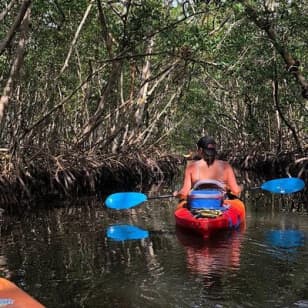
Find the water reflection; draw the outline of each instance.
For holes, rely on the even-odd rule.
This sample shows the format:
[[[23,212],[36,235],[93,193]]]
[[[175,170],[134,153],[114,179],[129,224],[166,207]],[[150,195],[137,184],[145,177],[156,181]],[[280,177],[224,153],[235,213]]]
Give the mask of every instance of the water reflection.
[[[0,255],[0,270],[1,276],[4,276],[6,278],[10,278],[11,274],[7,264],[7,257],[4,255]]]
[[[302,230],[307,237],[307,216],[288,212],[281,212],[278,202],[281,198],[275,197],[272,205],[270,196],[255,191],[253,195],[244,196],[247,210],[247,229],[238,231],[224,233],[206,242],[199,238],[175,229],[174,215],[175,201],[159,200],[152,200],[130,210],[116,211],[103,207],[101,202],[94,199],[80,200],[72,206],[56,205],[49,209],[36,210],[32,214],[25,212],[19,217],[5,217],[1,225],[0,258],[0,272],[2,276],[11,275],[10,279],[48,307],[185,307],[258,307],[294,307],[290,304],[303,305],[307,297],[307,279],[308,275],[306,263],[308,255],[307,243],[297,242],[296,253],[290,253],[288,248],[274,246],[272,242],[266,240],[267,231],[284,230]],[[106,234],[107,227],[121,224],[134,225],[150,231],[150,237],[141,240],[117,241],[110,240]],[[296,255],[296,262],[280,262],[279,253],[283,255]],[[171,191],[169,187],[164,191],[150,193],[154,196]]]
[[[266,237],[267,241],[272,245],[278,248],[293,249],[297,247],[300,247],[304,245],[304,233],[298,230],[294,230],[290,229],[291,230],[271,230],[267,232]]]
[[[108,227],[106,233],[108,238],[109,238],[115,241],[135,240],[147,238],[149,236],[149,232],[145,230],[135,226],[131,225],[122,225],[118,224],[120,225],[112,225]]]
[[[238,230],[219,233],[214,237],[207,240],[195,236],[186,232],[183,229],[177,228],[176,231],[177,238],[184,247],[186,251],[186,260],[188,269],[192,272],[200,274],[206,277],[212,277],[218,273],[222,273],[226,270],[238,270],[240,266],[240,259],[241,247],[245,226],[243,226]]]
[[[298,230],[290,229],[283,230],[277,229],[279,230],[271,230],[267,232],[265,236],[267,244],[274,248],[270,252],[273,256],[283,260],[294,260],[299,247],[303,247],[305,238],[304,232]]]

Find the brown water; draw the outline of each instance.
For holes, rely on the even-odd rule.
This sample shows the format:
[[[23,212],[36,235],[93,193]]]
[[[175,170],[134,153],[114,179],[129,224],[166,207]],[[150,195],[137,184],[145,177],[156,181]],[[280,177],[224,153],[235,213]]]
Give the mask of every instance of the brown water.
[[[173,215],[176,200],[152,200],[130,210],[116,211],[105,208],[100,200],[92,199],[83,199],[68,206],[61,204],[49,209],[40,209],[18,216],[9,217],[3,216],[1,224],[0,259],[0,276],[9,278],[47,307],[220,307],[308,307],[308,215],[283,211],[280,206],[281,200],[254,192],[246,195],[247,219],[245,228],[232,232],[226,232],[206,242],[176,228]],[[112,241],[106,237],[106,229],[110,224],[129,223],[150,231],[150,237],[146,239],[120,242]],[[275,237],[285,230],[293,230],[290,236],[279,242]]]

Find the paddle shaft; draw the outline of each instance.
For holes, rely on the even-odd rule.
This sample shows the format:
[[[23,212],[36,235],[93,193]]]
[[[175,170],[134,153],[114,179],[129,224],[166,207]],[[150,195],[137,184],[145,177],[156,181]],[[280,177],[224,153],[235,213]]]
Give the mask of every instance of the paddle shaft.
[[[169,198],[176,197],[173,195],[159,195],[161,196],[148,197],[148,200],[157,199]]]
[[[111,195],[106,198],[105,203],[107,207],[114,209],[128,209],[138,205],[148,200],[155,199],[171,198],[175,197],[173,194],[148,197],[145,194],[137,192],[120,192]],[[259,187],[254,187],[249,189],[260,189],[268,191],[272,193],[284,194],[288,194],[300,191],[305,187],[304,181],[298,178],[282,178],[270,180],[264,183]]]

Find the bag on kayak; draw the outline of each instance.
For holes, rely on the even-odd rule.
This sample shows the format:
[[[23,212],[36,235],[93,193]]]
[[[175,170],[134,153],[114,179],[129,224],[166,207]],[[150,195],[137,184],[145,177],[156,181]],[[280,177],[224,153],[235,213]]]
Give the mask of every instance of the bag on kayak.
[[[224,195],[223,184],[217,181],[203,180],[205,181],[198,181],[194,186],[188,197],[188,204],[191,209],[213,209],[222,210],[223,208]]]
[[[195,218],[216,218],[224,213],[224,211],[219,209],[191,209],[191,211]]]

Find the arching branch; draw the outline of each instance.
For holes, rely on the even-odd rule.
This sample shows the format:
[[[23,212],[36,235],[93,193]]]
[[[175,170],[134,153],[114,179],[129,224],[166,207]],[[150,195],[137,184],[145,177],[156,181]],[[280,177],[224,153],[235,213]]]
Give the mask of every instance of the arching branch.
[[[303,74],[299,69],[300,63],[297,59],[295,59],[287,49],[288,48],[280,43],[275,30],[272,23],[267,19],[262,17],[246,0],[240,1],[244,4],[246,12],[253,22],[262,30],[266,33],[275,48],[281,56],[286,64],[288,72],[294,75],[297,81],[300,85],[302,89],[302,96],[306,99],[308,99],[308,83]]]
[[[11,27],[6,36],[0,43],[0,55],[2,54],[9,44],[10,44],[22,22],[24,19],[26,13],[31,4],[32,1],[30,0],[24,0],[20,8],[19,12],[14,22]]]

